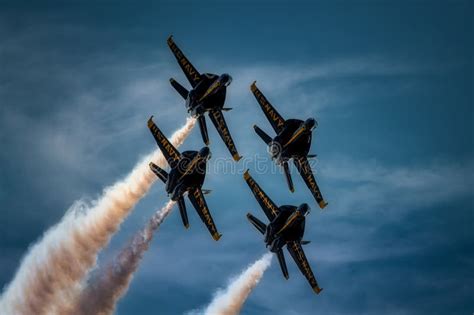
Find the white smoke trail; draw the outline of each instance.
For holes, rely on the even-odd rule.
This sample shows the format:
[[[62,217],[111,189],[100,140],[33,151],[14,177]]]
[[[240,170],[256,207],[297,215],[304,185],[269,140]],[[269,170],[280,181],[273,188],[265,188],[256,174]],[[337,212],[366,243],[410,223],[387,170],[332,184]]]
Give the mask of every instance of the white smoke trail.
[[[259,282],[265,271],[270,265],[273,254],[268,253],[251,265],[236,278],[229,285],[224,291],[218,291],[214,298],[204,311],[204,315],[232,315],[239,314],[240,311],[247,298],[251,292]]]
[[[121,250],[114,262],[108,265],[102,270],[97,271],[97,277],[91,280],[77,298],[77,301],[71,302],[68,310],[55,311],[58,313],[65,314],[83,315],[94,314],[99,315],[112,314],[118,301],[126,292],[132,279],[133,274],[137,269],[141,260],[151,241],[154,233],[171,211],[175,203],[174,201],[169,201],[161,210],[156,212],[148,222],[145,227],[136,234],[128,245]]]
[[[149,169],[148,163],[153,160],[158,166],[166,167],[166,162],[160,151],[157,150],[147,156],[133,168],[132,172],[124,179],[105,189],[103,194],[91,207],[87,207],[82,203],[76,203],[66,214],[62,221],[50,229],[45,234],[29,251],[24,258],[14,278],[0,298],[0,314],[12,314],[30,315],[45,314],[54,303],[56,299],[63,299],[66,292],[80,286],[80,282],[89,270],[94,267],[98,253],[109,241],[112,234],[116,232],[121,223],[135,205],[147,192],[157,177]],[[176,146],[180,146],[195,125],[195,119],[187,119],[186,125],[173,134],[170,141]]]

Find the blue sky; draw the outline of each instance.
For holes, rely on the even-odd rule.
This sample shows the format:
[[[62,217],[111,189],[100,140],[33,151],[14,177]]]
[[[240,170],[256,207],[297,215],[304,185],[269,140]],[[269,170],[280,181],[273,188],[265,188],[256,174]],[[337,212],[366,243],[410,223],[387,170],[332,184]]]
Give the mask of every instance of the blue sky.
[[[295,194],[288,191],[282,174],[259,174],[249,166],[255,178],[277,204],[311,203],[313,210],[307,222],[306,239],[313,241],[305,249],[324,293],[315,296],[288,256],[290,280],[284,280],[275,261],[246,303],[242,314],[468,314],[474,312],[474,245],[473,58],[473,5],[467,1],[420,1],[247,2],[151,3],[105,2],[46,3],[37,5],[2,2],[0,13],[0,144],[0,219],[0,286],[11,281],[22,255],[78,198],[95,199],[103,188],[125,175],[141,157],[156,147],[145,124],[150,114],[168,136],[186,121],[184,104],[167,80],[172,76],[182,83],[187,83],[165,43],[170,33],[200,72],[229,73],[233,76],[226,105],[235,109],[225,115],[238,149],[249,161],[266,158],[266,148],[250,128],[255,123],[270,133],[271,129],[248,88],[254,80],[285,119],[315,117],[318,121],[311,152],[319,154],[315,168],[319,185],[330,206],[320,211],[294,168]],[[118,309],[118,314],[180,314],[204,306],[211,300],[213,292],[265,252],[263,242],[244,217],[248,211],[263,218],[261,210],[239,174],[230,174],[228,169],[218,169],[207,176],[205,187],[214,191],[206,199],[223,238],[216,244],[189,206],[191,229],[185,232],[176,210],[163,224]],[[100,257],[106,263],[167,199],[162,185],[158,182],[141,202]],[[213,155],[210,166],[229,154],[213,128],[209,128]],[[184,150],[203,147],[197,128],[183,146]]]

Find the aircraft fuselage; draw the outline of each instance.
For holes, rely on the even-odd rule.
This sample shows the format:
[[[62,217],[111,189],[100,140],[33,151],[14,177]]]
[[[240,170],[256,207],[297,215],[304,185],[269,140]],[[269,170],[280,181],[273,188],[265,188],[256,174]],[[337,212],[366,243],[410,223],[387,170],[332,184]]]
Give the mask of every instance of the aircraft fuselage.
[[[186,192],[195,187],[201,188],[205,179],[206,171],[207,157],[199,158],[199,151],[185,151],[181,153],[181,158],[176,167],[170,170],[166,184],[166,191],[172,200],[176,201]]]
[[[267,230],[267,234],[265,238],[268,247],[272,252],[276,252],[286,245],[287,242],[296,241],[301,241],[304,235],[305,225],[305,215],[301,212],[299,207],[288,205],[279,206],[279,214],[273,221],[269,223]]]
[[[311,147],[312,131],[313,126],[309,127],[306,121],[295,119],[289,119],[285,121],[282,131],[269,143],[269,150],[272,157],[278,165],[294,157],[305,156],[307,155]]]
[[[226,96],[226,90],[228,83],[222,81],[222,77],[215,74],[205,73],[198,85],[188,93],[186,100],[186,107],[193,117],[196,117],[205,113],[213,109],[222,109],[224,105]]]

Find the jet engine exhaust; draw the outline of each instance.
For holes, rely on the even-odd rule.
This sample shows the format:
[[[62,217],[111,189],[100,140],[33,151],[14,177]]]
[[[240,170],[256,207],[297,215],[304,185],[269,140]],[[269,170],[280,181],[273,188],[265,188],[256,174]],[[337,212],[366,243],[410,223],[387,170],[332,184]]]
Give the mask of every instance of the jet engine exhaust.
[[[219,290],[216,294],[214,298],[204,311],[204,315],[234,315],[238,314],[249,295],[259,282],[263,275],[266,269],[271,265],[272,253],[267,253],[241,273],[237,278],[233,279],[225,290]]]
[[[58,313],[65,314],[83,315],[92,314],[113,314],[117,303],[126,292],[132,280],[133,275],[138,268],[144,254],[148,249],[154,233],[171,211],[176,202],[170,200],[163,208],[155,213],[146,224],[144,228],[137,232],[129,243],[122,249],[113,262],[97,272],[97,276],[92,278],[82,291],[78,297],[76,303],[71,303],[72,307],[66,313],[64,310]]]
[[[109,187],[105,189],[101,197],[90,205],[80,202],[74,204],[59,223],[49,229],[41,239],[28,251],[23,259],[17,272],[12,281],[5,289],[0,299],[0,314],[51,314],[51,309],[62,302],[69,293],[80,287],[80,283],[89,270],[95,266],[98,253],[103,247],[107,245],[111,237],[118,229],[120,225],[136,204],[147,192],[157,178],[149,168],[148,163],[153,160],[157,165],[165,167],[167,162],[160,151],[156,150],[136,165],[128,176]],[[190,118],[183,127],[173,134],[171,141],[175,146],[181,145],[195,125],[195,119]]]

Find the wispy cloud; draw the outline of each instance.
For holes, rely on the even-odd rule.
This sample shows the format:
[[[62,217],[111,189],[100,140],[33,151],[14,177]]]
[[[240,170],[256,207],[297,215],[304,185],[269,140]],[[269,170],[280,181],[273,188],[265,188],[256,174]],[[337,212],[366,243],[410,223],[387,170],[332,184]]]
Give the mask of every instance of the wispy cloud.
[[[0,45],[0,54],[8,61],[0,76],[0,96],[4,102],[0,112],[0,138],[4,147],[0,154],[2,160],[11,161],[12,170],[23,175],[22,186],[34,184],[27,188],[29,198],[36,201],[35,190],[49,191],[44,186],[54,186],[62,197],[49,195],[43,198],[65,198],[68,204],[78,194],[94,193],[94,189],[84,183],[108,181],[119,174],[122,168],[155,145],[146,128],[145,121],[152,114],[161,113],[157,120],[166,132],[186,120],[183,102],[168,85],[168,78],[172,76],[187,85],[184,77],[162,42],[158,50],[121,50],[119,46],[109,50],[102,48],[79,53],[69,47],[76,47],[77,39],[86,38],[88,43],[94,42],[88,29],[76,25],[52,32],[47,26],[9,37]],[[371,294],[371,288],[346,282],[360,280],[361,271],[356,264],[410,256],[424,249],[424,242],[414,244],[401,237],[388,244],[377,240],[387,225],[408,224],[406,214],[426,210],[439,204],[446,205],[469,196],[472,185],[472,162],[440,161],[426,159],[411,166],[389,164],[377,159],[367,161],[358,159],[345,152],[345,156],[322,156],[322,162],[316,168],[321,187],[330,204],[326,212],[314,211],[308,221],[306,238],[313,241],[306,249],[312,265],[326,290],[319,299],[305,298],[308,286],[294,265],[289,261],[291,280],[285,283],[276,265],[269,269],[265,278],[249,300],[247,307],[259,313],[301,314],[305,310],[319,309],[323,313],[348,314],[347,309],[333,309],[329,300],[355,303],[351,298],[363,300],[362,293]],[[331,58],[304,64],[295,59],[279,63],[231,64],[233,57],[229,56],[215,60],[192,59],[193,63],[203,72],[222,68],[235,78],[229,90],[227,104],[235,109],[225,115],[238,147],[245,154],[266,153],[264,146],[254,135],[250,125],[257,123],[270,129],[248,88],[254,80],[284,116],[317,116],[335,112],[339,117],[360,109],[352,105],[370,102],[373,94],[382,91],[386,97],[396,97],[406,89],[416,90],[419,75],[435,75],[447,70],[446,63],[433,65],[420,60],[404,60],[388,56],[348,55],[343,58]],[[192,229],[184,232],[176,215],[163,228],[163,247],[159,254],[152,251],[137,275],[140,280],[161,279],[150,284],[156,290],[149,302],[163,301],[170,298],[163,282],[201,300],[192,305],[203,305],[208,297],[199,295],[203,287],[212,288],[221,284],[222,278],[238,271],[243,262],[264,251],[263,242],[245,221],[244,214],[250,209],[258,213],[259,207],[242,185],[240,176],[216,174],[206,179],[206,187],[214,190],[208,201],[216,221],[224,232],[222,243],[212,244],[196,215],[191,213]],[[275,199],[289,203],[309,200],[310,196],[295,171],[296,194],[289,194],[285,189],[283,176],[262,176],[262,182]],[[228,154],[214,130],[210,127],[211,145],[214,157]],[[45,41],[63,37],[67,47],[50,49]],[[291,305],[284,299],[275,300],[275,296],[284,296],[300,302],[298,306]],[[195,132],[192,147],[202,146],[199,135]],[[402,78],[396,84],[384,85],[386,79]],[[190,253],[195,268],[189,268],[189,260],[182,257]],[[167,265],[166,270],[156,271],[156,264]],[[405,313],[404,307],[397,311],[389,310],[385,313]],[[368,277],[368,282],[383,288],[381,284]],[[324,120],[323,124],[338,124],[333,120]],[[19,158],[25,150],[29,153],[25,159]],[[11,217],[19,215],[12,210],[6,217]],[[41,221],[47,214],[39,213],[38,217]],[[333,290],[345,288],[339,295]],[[381,272],[372,277],[388,276]],[[386,281],[398,282],[397,276]],[[160,198],[165,198],[160,187]],[[167,252],[166,259],[159,255]],[[76,36],[83,32],[89,36]],[[364,275],[374,274],[373,269]]]
[[[471,159],[466,161],[436,160],[422,165],[404,166],[388,166],[376,160],[362,161],[353,160],[349,158],[334,158],[318,166],[322,176],[335,183],[339,184],[334,197],[338,212],[347,213],[357,209],[373,209],[377,207],[387,210],[386,215],[390,214],[389,210],[396,210],[399,214],[414,208],[426,207],[442,203],[446,204],[457,198],[470,197],[472,192],[470,188],[474,182],[473,174],[474,170],[474,163]],[[337,199],[337,194],[345,197]]]

